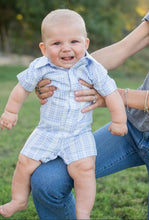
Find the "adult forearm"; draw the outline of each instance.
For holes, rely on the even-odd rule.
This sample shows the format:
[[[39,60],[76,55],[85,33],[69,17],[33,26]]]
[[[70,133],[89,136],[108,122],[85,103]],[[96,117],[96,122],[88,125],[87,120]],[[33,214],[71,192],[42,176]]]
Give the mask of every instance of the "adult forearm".
[[[127,59],[145,47],[149,44],[149,23],[148,21],[144,21],[133,31],[130,34],[120,41],[107,47],[101,49],[94,52],[95,53],[90,54],[107,69],[110,70],[115,68],[121,65]]]
[[[129,105],[128,106],[128,107],[137,109],[144,110],[145,103],[145,99],[146,97],[147,91],[143,90],[135,90],[129,89],[126,95],[126,90],[124,89],[118,89],[119,92],[123,100],[125,106]],[[149,98],[148,96],[147,105],[149,109]]]

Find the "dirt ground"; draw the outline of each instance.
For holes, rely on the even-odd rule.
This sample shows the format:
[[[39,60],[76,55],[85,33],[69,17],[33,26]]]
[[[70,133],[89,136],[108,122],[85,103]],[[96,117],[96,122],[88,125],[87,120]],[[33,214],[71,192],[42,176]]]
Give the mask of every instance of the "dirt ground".
[[[5,65],[17,65],[28,66],[30,62],[35,58],[31,56],[22,55],[10,54],[8,55],[0,55],[0,66]]]

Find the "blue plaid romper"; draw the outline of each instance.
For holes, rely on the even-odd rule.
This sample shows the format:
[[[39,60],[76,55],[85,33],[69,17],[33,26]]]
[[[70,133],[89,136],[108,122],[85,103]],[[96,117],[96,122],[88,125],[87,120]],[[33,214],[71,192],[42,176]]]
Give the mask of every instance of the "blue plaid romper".
[[[94,84],[94,88],[103,96],[109,95],[111,93],[116,90],[116,85],[113,79],[109,77],[104,67],[98,63],[86,52],[86,56],[79,60],[74,66],[69,69],[66,69],[53,65],[48,58],[44,56],[36,59],[30,64],[29,68],[17,75],[18,80],[25,90],[32,92],[39,81],[45,78],[48,78],[53,82],[49,85],[55,85],[57,89],[52,97],[48,98],[47,104],[41,106],[40,111],[40,121],[38,125],[34,130],[26,142],[21,152],[23,154],[30,158],[40,161],[44,163],[53,160],[57,157],[61,157],[67,165],[72,162],[86,157],[96,155],[97,153],[94,138],[91,131],[92,115],[92,111],[85,113],[81,113],[81,109],[91,104],[88,102],[75,102],[74,91],[88,88],[79,84],[78,80],[82,79],[91,84]]]

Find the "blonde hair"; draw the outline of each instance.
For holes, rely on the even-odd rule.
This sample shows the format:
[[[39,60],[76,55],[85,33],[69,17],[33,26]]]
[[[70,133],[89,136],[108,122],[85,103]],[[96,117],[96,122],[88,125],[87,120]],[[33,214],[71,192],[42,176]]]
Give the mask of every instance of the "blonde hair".
[[[47,29],[51,27],[49,26],[59,23],[71,24],[70,25],[73,23],[80,25],[81,30],[85,37],[87,37],[87,33],[85,23],[81,15],[74,11],[69,9],[59,9],[52,11],[48,14],[47,15],[43,20],[41,26],[41,31],[42,39],[43,41],[46,35]]]

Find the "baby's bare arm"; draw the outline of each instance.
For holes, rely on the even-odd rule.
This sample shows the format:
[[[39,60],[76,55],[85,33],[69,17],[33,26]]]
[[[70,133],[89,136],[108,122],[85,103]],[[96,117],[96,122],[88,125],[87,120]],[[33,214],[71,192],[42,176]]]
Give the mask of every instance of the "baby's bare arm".
[[[29,93],[22,87],[20,83],[18,83],[14,88],[11,93],[10,95],[7,103],[3,114],[2,115],[0,119],[0,126],[2,130],[5,128],[10,129],[17,124],[18,114],[21,107]]]
[[[108,108],[111,116],[112,122],[109,127],[109,131],[114,135],[117,135],[124,136],[127,132],[128,131],[126,123],[127,119],[127,118],[124,105],[122,99],[119,94],[117,90],[114,91],[114,92],[109,95],[105,97],[105,101]]]

